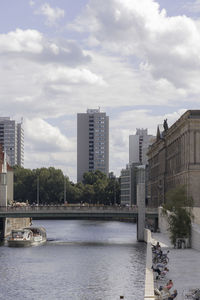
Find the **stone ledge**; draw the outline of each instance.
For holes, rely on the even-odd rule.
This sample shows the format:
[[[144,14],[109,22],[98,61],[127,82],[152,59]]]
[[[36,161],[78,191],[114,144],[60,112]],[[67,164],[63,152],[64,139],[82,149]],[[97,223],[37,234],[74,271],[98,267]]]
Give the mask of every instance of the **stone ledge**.
[[[145,241],[147,244],[146,264],[145,277],[145,293],[144,298],[145,300],[150,299],[155,299],[154,290],[154,283],[153,272],[151,268],[152,266],[152,253],[151,244],[152,240],[151,235],[151,231],[147,229],[146,228],[144,233]]]

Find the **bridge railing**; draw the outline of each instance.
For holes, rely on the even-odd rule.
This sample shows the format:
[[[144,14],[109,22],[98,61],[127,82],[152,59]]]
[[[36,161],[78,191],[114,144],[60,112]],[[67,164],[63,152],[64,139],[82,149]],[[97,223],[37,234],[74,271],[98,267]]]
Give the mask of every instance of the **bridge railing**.
[[[101,205],[103,206],[97,205],[99,206],[91,205],[84,206],[82,205],[71,206],[61,205],[42,205],[36,206],[38,205],[30,206],[32,205],[29,205],[25,206],[0,206],[0,213],[4,214],[8,213],[12,215],[12,213],[17,213],[21,214],[26,213],[42,213],[48,213],[59,213],[57,214],[66,213],[92,213],[106,213],[121,214],[119,213],[126,214],[132,214],[130,213],[137,214],[138,210],[137,206],[132,206],[128,207],[124,206],[109,206]],[[146,214],[154,216],[158,214],[158,210],[154,208],[154,209],[150,208],[146,208]]]
[[[92,205],[82,206],[83,205],[77,206],[55,205],[42,205],[36,206],[38,205],[30,206],[32,205],[29,205],[25,206],[10,206],[4,207],[6,206],[0,206],[0,212],[33,212],[52,211],[63,211],[67,212],[74,211],[102,211],[113,212],[111,211],[120,212],[137,212],[137,207],[133,207],[109,206],[96,206]]]

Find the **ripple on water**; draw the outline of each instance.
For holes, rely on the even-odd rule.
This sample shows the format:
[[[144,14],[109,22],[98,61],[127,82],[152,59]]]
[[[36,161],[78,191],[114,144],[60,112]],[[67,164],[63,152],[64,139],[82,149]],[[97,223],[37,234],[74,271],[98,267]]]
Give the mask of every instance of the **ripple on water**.
[[[45,226],[48,236],[48,242],[44,245],[40,247],[16,248],[0,247],[0,263],[1,267],[0,278],[0,299],[13,300],[29,299],[46,300],[66,299],[79,300],[96,300],[100,299],[109,300],[119,299],[119,295],[124,295],[126,299],[132,299],[139,300],[143,298],[144,284],[145,244],[136,242],[136,225],[131,223],[84,221],[35,221],[34,224]]]

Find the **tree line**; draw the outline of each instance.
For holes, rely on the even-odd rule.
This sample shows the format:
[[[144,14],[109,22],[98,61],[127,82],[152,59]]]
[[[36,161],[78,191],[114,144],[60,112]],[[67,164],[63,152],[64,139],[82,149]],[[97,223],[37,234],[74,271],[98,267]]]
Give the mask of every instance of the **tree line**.
[[[30,204],[37,204],[37,191],[39,191],[39,205],[64,204],[64,202],[71,204],[79,203],[98,204],[111,205],[120,203],[120,188],[119,181],[115,177],[109,178],[103,173],[98,170],[93,172],[88,172],[84,174],[82,182],[74,183],[70,181],[68,177],[63,174],[62,170],[53,167],[33,169],[33,170],[17,166],[14,166],[14,200],[17,202],[27,202]]]

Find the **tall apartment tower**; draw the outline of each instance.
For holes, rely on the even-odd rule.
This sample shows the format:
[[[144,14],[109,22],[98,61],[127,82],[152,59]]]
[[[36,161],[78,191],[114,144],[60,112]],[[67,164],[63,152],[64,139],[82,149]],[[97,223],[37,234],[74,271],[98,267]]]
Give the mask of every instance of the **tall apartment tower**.
[[[23,166],[24,164],[24,132],[22,126],[22,122],[20,123],[16,123],[16,121],[12,120],[8,117],[0,117],[0,144],[2,145],[3,151],[7,153],[6,154],[8,158],[9,165],[12,166],[16,165]]]
[[[77,182],[82,181],[84,173],[89,171],[100,170],[108,176],[109,170],[109,118],[104,112],[100,112],[100,109],[88,109],[86,113],[78,113],[77,116]]]
[[[153,142],[155,138],[154,136],[150,135],[148,135],[148,129],[136,129],[136,134],[134,135],[130,135],[129,138],[129,163],[138,163],[146,165],[148,161],[147,154],[148,148]]]

